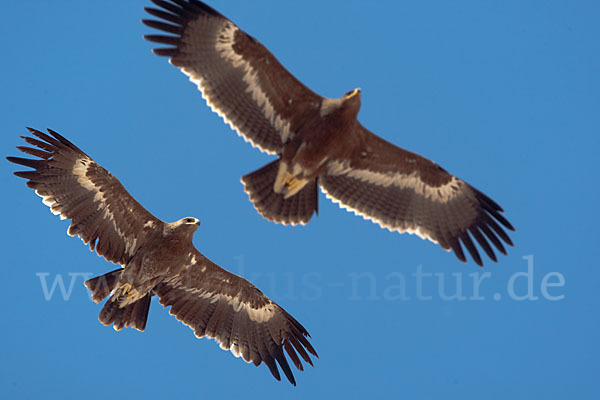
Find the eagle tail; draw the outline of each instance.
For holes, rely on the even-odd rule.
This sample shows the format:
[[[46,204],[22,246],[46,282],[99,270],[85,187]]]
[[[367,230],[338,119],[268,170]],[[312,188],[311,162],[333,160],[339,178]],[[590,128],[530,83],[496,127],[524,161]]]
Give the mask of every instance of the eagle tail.
[[[125,327],[131,327],[144,332],[147,320],[152,292],[150,292],[137,301],[136,301],[123,307],[119,307],[120,303],[118,299],[114,299],[115,294],[106,302],[99,315],[99,320],[102,324],[107,325],[114,324],[114,329],[118,331]]]
[[[300,224],[304,225],[309,222],[313,214],[318,212],[318,200],[317,179],[313,180],[308,183],[297,193],[285,199],[284,194],[274,192],[274,186],[279,168],[280,160],[276,160],[257,170],[247,175],[243,176],[241,180],[244,185],[244,189],[257,210],[262,216],[274,222],[293,225]]]
[[[119,278],[122,274],[123,268],[119,268],[119,269],[112,271],[100,276],[91,279],[84,282],[84,284],[88,289],[92,291],[92,300],[96,303],[98,303],[105,299],[115,288]]]

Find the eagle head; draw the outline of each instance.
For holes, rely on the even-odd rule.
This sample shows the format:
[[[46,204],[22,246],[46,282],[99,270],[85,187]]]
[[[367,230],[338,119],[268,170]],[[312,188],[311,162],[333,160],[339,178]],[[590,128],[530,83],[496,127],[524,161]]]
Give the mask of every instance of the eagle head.
[[[361,89],[359,88],[355,88],[355,89],[348,91],[344,96],[344,98],[346,101],[355,97],[356,95],[357,97],[357,98],[360,102],[361,94]]]
[[[181,219],[176,223],[179,227],[183,228],[192,229],[192,231],[194,231],[198,228],[200,224],[200,220],[194,217],[186,217]]]
[[[355,117],[360,109],[361,105],[361,88],[355,88],[355,89],[348,91],[342,98],[343,101],[342,106],[343,113],[351,115]]]

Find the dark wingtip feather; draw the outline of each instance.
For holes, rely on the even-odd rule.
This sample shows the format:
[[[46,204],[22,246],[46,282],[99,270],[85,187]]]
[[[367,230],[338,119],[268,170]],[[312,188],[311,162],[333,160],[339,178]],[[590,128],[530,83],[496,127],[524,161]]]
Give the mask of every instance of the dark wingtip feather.
[[[144,35],[143,37],[144,39],[154,43],[164,44],[169,45],[177,46],[180,42],[180,38],[175,36],[160,35],[156,35],[152,34],[150,35]]]
[[[303,365],[299,358],[297,354],[294,350],[292,345],[290,343],[287,339],[283,341],[283,346],[293,363],[296,368],[301,371],[304,371]]]
[[[31,134],[48,143],[42,146],[43,148],[49,144],[57,148],[65,147],[69,145],[78,150],[74,145],[64,138],[52,130],[48,129],[48,132],[55,137],[50,136],[47,134],[33,128],[27,127],[27,128]],[[36,146],[39,141],[31,138],[35,142]],[[29,142],[27,137],[24,139]],[[61,142],[62,138],[65,142]],[[54,151],[55,149],[51,149]]]
[[[155,5],[168,12],[149,7],[145,7],[144,10],[151,15],[161,19],[182,25],[195,18],[200,15],[206,14],[221,18],[225,18],[223,15],[213,8],[200,1],[194,0],[151,0]],[[147,25],[146,22],[142,21]]]
[[[305,349],[302,345],[298,340],[296,336],[292,336],[288,338],[290,342],[298,353],[299,353],[303,360],[309,364],[314,367],[313,363]]]
[[[471,256],[475,262],[475,263],[481,267],[483,267],[483,263],[480,255],[470,236],[469,236],[467,231],[463,231],[460,236],[460,239],[467,249]]]
[[[153,8],[149,7],[144,7],[144,10],[149,14],[155,17],[163,19],[170,22],[178,25],[182,25],[185,23],[184,19],[183,19],[178,15]]]
[[[168,2],[164,0],[151,0],[154,4],[176,15],[187,18],[193,17],[193,14],[191,12],[184,9],[174,4]]]
[[[77,152],[82,155],[89,157],[88,155],[70,141],[63,136],[57,132],[47,127],[47,131],[51,136],[33,128],[27,127],[28,130],[34,135],[58,148],[65,147]],[[31,138],[25,137],[24,139],[29,143],[40,147],[50,151],[47,146],[48,145]]]
[[[285,312],[289,322],[291,322],[293,326],[296,330],[295,334],[300,340],[307,350],[316,357],[319,358],[319,357],[316,351],[308,340],[307,338],[311,338],[311,336],[304,326],[293,317],[289,313]],[[312,366],[312,361],[311,364]]]
[[[507,255],[506,249],[505,248],[502,243],[502,242],[494,233],[489,227],[487,221],[483,223],[479,226],[479,227],[488,238],[494,245],[503,255]],[[489,216],[486,218],[490,218]]]
[[[500,214],[494,215],[494,217],[508,229],[512,231],[515,231],[515,229],[511,223],[502,215]]]
[[[307,339],[306,336],[301,336],[301,341],[309,352],[316,357],[319,358],[319,357],[316,351],[311,344]],[[311,360],[309,364],[313,365]],[[310,337],[308,334],[307,336]]]
[[[213,8],[202,2],[198,0],[188,0],[187,2],[183,0],[171,0],[182,6],[187,8],[191,11],[198,13],[204,12],[210,14],[214,16],[222,17],[222,14],[221,14]]]
[[[459,241],[456,237],[449,237],[448,240],[450,247],[454,252],[454,253],[459,260],[465,263],[467,262],[466,258]]]
[[[497,262],[497,258],[492,248],[483,235],[479,229],[477,225],[470,227],[469,231],[474,238],[475,238],[477,242],[480,246],[485,252],[492,261]]]
[[[30,180],[35,178],[39,177],[39,173],[36,171],[17,171],[13,173],[13,174],[18,177]]]
[[[155,48],[157,49],[152,49],[152,51],[155,55],[167,57],[173,57],[179,54],[179,50],[176,48]]]
[[[36,169],[40,168],[46,165],[46,162],[41,160],[36,160],[18,157],[14,157],[10,156],[6,158],[8,159],[7,160],[13,163],[18,164]]]
[[[28,127],[25,129],[28,129],[31,134],[54,145],[59,145],[60,142],[43,132],[33,128]]]
[[[279,364],[284,373],[288,380],[292,385],[296,386],[295,378],[283,351],[281,347],[276,345],[272,350],[274,353],[275,358]]]
[[[483,208],[487,211],[503,225],[508,229],[515,232],[515,228],[513,226],[501,213],[504,213],[504,209],[497,203],[489,197],[477,189],[473,188],[478,199]]]
[[[263,357],[263,360],[269,369],[271,373],[276,380],[281,381],[281,377],[275,361],[270,355],[267,357]]]
[[[513,243],[509,236],[506,233],[498,224],[494,219],[490,218],[488,221],[488,224],[501,239],[506,243],[511,246],[513,246]]]
[[[500,212],[504,212],[503,208],[496,202],[493,200],[488,196],[482,192],[477,190],[477,194],[480,200],[488,205],[493,209]]]
[[[17,149],[26,154],[35,156],[46,160],[50,158],[53,154],[48,152],[33,148],[25,146],[17,146]]]
[[[155,20],[151,20],[143,19],[142,23],[151,28],[163,31],[177,35],[183,35],[183,27]]]
[[[67,145],[72,148],[76,148],[76,146],[66,138],[55,131],[49,128],[47,128],[47,130],[53,137],[57,139],[64,144]]]
[[[54,153],[56,151],[56,147],[46,142],[27,136],[20,136],[25,142],[29,144],[37,147],[46,151],[50,153]]]

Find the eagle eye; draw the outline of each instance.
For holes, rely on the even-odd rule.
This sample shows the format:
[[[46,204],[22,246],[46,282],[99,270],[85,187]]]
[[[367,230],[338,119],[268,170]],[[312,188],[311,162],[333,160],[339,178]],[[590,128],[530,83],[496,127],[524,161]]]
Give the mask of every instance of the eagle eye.
[[[192,218],[186,218],[185,222],[188,223],[195,223],[195,220]]]

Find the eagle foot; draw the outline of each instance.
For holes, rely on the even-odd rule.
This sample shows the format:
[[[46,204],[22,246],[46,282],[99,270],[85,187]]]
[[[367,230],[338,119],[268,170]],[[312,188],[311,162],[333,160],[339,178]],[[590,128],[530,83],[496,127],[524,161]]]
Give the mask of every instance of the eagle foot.
[[[296,194],[301,190],[305,187],[304,186],[308,183],[308,180],[303,179],[299,179],[295,177],[286,180],[285,185],[286,192],[284,196],[285,199],[289,198]]]
[[[126,294],[130,292],[132,288],[132,285],[129,283],[125,283],[120,287],[122,294]]]
[[[139,293],[137,289],[131,289],[129,292],[129,294],[126,299],[126,302],[129,304],[134,302],[139,297]]]
[[[125,298],[120,301],[120,307],[124,307],[138,300],[140,294],[138,290],[134,288],[130,283],[125,283],[119,288],[120,292],[119,296],[125,296]]]

